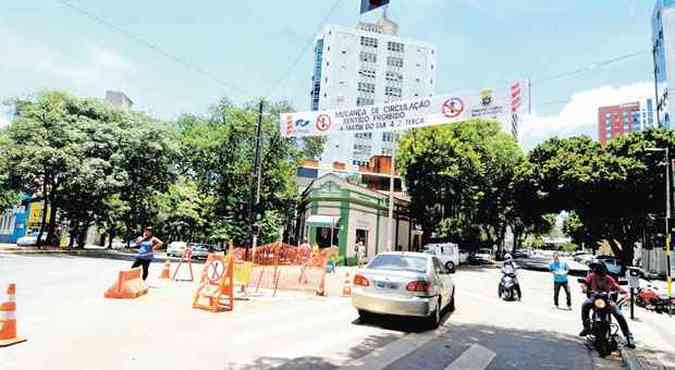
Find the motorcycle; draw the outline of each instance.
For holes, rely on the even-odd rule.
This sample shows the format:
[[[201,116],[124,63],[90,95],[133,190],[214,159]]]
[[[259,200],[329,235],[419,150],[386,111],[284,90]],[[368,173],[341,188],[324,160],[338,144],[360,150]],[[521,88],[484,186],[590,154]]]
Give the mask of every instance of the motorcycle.
[[[517,277],[515,272],[502,272],[502,276],[500,282],[498,290],[498,297],[507,301],[512,301],[517,299],[518,295],[515,287],[517,283]]]
[[[675,299],[674,297],[670,303],[668,295],[660,294],[658,287],[648,284],[639,290],[635,302],[639,306],[654,311],[657,313],[667,313],[675,304]]]
[[[600,357],[605,357],[618,349],[619,326],[614,323],[610,309],[612,302],[619,307],[623,307],[627,300],[622,296],[620,300],[617,292],[608,293],[606,292],[593,292],[588,295],[594,303],[591,310],[590,333],[587,337],[587,342],[596,349]],[[585,279],[577,279],[580,283],[585,284]]]

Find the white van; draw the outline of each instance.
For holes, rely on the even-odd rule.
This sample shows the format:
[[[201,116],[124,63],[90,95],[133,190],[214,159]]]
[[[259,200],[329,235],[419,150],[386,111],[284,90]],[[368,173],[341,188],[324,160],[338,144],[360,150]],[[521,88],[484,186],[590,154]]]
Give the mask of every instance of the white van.
[[[441,263],[450,271],[454,271],[456,267],[460,264],[459,249],[457,244],[453,243],[433,243],[425,245],[425,253],[437,256]]]

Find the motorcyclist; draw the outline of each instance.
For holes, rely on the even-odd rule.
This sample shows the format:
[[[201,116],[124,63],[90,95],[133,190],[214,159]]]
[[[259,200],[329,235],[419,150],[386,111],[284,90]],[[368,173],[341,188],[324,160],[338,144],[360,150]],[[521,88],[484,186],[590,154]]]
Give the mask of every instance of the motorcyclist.
[[[518,295],[519,302],[522,298],[522,294],[521,290],[517,276],[517,266],[513,260],[511,255],[507,253],[504,256],[504,262],[501,271],[502,275],[513,274],[514,287]]]
[[[612,277],[608,275],[608,269],[604,262],[600,261],[595,264],[594,269],[585,279],[584,291],[588,293],[588,298],[583,302],[581,311],[582,317],[583,329],[579,335],[586,336],[591,333],[590,322],[590,311],[594,304],[593,292],[605,292],[609,293],[616,291],[626,295],[627,293]],[[615,302],[610,302],[610,312],[615,318],[620,327],[623,334],[626,339],[626,346],[630,348],[635,348],[633,336],[630,332],[627,322],[623,314],[617,306]]]

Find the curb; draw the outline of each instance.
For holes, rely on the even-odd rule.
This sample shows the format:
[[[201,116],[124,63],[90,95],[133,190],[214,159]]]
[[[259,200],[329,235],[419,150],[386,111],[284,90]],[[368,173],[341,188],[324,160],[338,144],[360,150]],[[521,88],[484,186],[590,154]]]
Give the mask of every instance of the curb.
[[[643,368],[639,360],[633,351],[633,350],[623,348],[621,352],[621,356],[624,364],[628,370],[642,370]]]
[[[63,255],[83,257],[94,258],[104,258],[116,260],[126,260],[131,261],[135,260],[136,256],[135,254],[127,253],[109,252],[98,250],[34,250],[36,249],[28,250],[19,250],[15,249],[9,250],[4,250],[0,249],[0,255],[4,254],[9,255]],[[164,262],[168,260],[173,263],[177,263],[180,262],[181,258],[176,257],[154,256],[152,262]],[[194,260],[193,258],[192,263],[198,264],[205,262],[202,260]]]

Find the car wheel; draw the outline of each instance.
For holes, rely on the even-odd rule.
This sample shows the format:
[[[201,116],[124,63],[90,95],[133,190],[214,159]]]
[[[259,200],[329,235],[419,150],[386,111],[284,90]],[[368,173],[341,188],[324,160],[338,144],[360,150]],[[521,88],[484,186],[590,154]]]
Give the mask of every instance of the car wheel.
[[[446,268],[448,272],[454,272],[455,270],[455,266],[454,262],[450,261],[448,261],[445,265]]]
[[[358,310],[359,320],[361,323],[365,323],[371,320],[372,319],[372,315],[370,312],[363,310]]]
[[[433,330],[439,327],[441,319],[441,300],[440,296],[436,299],[438,299],[438,303],[436,309],[432,313],[427,319],[427,325],[430,330]]]
[[[453,288],[453,292],[452,293],[450,302],[448,306],[449,313],[450,312],[454,312],[456,308],[455,303],[455,288]]]

